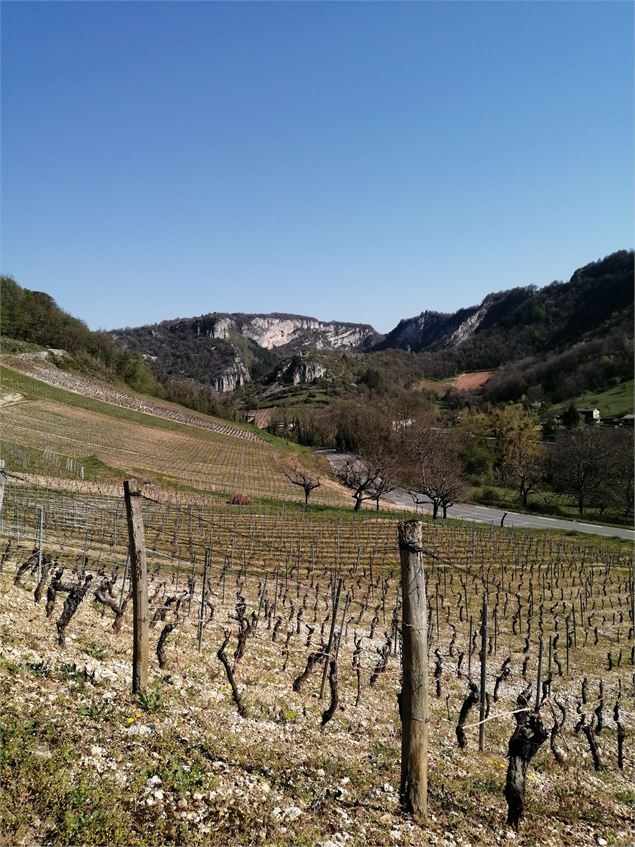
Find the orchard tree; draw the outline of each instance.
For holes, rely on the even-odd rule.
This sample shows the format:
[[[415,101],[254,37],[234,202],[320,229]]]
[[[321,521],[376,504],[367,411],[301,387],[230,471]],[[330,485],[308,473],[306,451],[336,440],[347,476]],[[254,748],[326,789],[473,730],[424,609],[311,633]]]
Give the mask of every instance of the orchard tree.
[[[611,481],[613,462],[611,458],[612,448],[611,440],[613,433],[594,426],[562,432],[557,438],[550,454],[549,463],[553,484],[556,489],[576,498],[579,514],[583,514],[585,508],[605,485]]]
[[[494,464],[503,484],[512,484],[517,490],[523,505],[526,508],[529,494],[540,482],[544,476],[544,465],[545,457],[544,446],[540,439],[540,422],[536,414],[520,405],[498,407],[491,416],[494,439]]]
[[[353,490],[352,496],[355,501],[354,511],[358,511],[361,507],[364,500],[374,500],[379,511],[379,501],[382,496],[392,491],[396,487],[392,465],[387,462],[385,457],[371,457],[367,456],[364,458],[351,458],[347,460],[338,472],[338,476],[343,483]]]
[[[445,519],[448,510],[465,489],[465,483],[460,455],[464,444],[462,433],[456,430],[439,428],[428,423],[414,427],[404,434],[402,456],[402,480],[415,504],[420,505],[427,503],[432,505],[432,518],[437,519],[440,509]]]
[[[292,466],[283,468],[283,473],[287,480],[293,484],[302,488],[304,492],[305,500],[305,504],[308,504],[309,497],[312,491],[320,486],[320,476],[309,471],[298,464]]]
[[[389,417],[378,410],[366,409],[364,425],[355,431],[355,441],[357,445],[356,455],[349,458],[338,472],[338,476],[343,483],[353,490],[352,496],[355,501],[354,511],[359,511],[364,500],[374,500],[378,511],[380,498],[394,489],[397,483],[396,437]]]

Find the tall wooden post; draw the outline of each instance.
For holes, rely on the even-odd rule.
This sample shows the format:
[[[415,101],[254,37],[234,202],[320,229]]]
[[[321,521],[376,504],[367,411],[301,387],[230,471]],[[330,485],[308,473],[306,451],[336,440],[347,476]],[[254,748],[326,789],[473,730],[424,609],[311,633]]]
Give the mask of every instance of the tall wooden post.
[[[541,703],[541,688],[542,676],[543,654],[543,639],[541,635],[539,642],[539,650],[537,674],[535,704],[535,711],[537,712]]]
[[[403,809],[419,818],[425,818],[427,812],[428,710],[427,600],[422,555],[422,521],[410,520],[399,524],[399,543],[401,566],[402,612],[402,642],[403,682],[399,702],[402,731],[400,801]]]
[[[197,640],[198,651],[201,652],[202,646],[202,638],[205,616],[205,599],[207,583],[207,576],[212,554],[211,548],[206,548],[205,553],[201,593],[201,600],[198,625]]]
[[[38,509],[39,517],[37,538],[38,552],[38,580],[40,580],[42,576],[42,562],[43,552],[42,548],[43,544],[44,526],[44,508],[42,505],[38,505]]]
[[[133,593],[133,663],[132,686],[133,693],[143,693],[147,687],[148,671],[148,650],[149,638],[146,552],[140,494],[140,487],[135,481],[124,480],[124,494],[127,518],[129,541],[130,571]]]

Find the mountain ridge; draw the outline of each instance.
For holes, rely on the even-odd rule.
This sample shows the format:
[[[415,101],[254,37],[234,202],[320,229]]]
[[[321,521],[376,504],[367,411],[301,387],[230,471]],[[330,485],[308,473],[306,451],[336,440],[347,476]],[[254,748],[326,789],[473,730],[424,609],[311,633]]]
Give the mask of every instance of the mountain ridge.
[[[313,317],[279,312],[265,313],[212,313],[110,332],[113,339],[130,352],[143,355],[159,378],[194,379],[224,393],[267,378],[293,357],[331,349],[358,355],[394,350],[423,354],[432,377],[445,377],[472,370],[495,369],[511,362],[559,352],[597,336],[620,332],[632,336],[629,322],[633,306],[633,252],[623,250],[577,269],[568,282],[554,282],[539,289],[534,284],[487,294],[480,303],[448,313],[426,310],[413,317],[402,319],[392,331],[383,336],[368,324],[340,321],[322,321]]]

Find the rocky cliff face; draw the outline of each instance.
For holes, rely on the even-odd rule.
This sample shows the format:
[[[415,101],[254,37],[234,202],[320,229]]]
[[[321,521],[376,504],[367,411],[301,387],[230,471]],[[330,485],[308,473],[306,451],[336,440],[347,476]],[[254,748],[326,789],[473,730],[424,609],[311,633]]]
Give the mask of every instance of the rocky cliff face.
[[[453,314],[430,311],[424,311],[418,316],[400,321],[396,328],[390,332],[379,346],[383,349],[393,348],[406,349],[418,352],[429,348],[450,345],[455,340],[466,338],[478,326],[480,309],[476,306]]]
[[[195,332],[209,337],[226,340],[231,339],[233,332],[253,341],[264,349],[286,347],[294,349],[309,346],[314,349],[367,349],[382,338],[371,326],[338,322],[323,322],[310,317],[278,314],[274,313],[269,315],[214,314],[194,319]]]
[[[324,366],[299,355],[317,350],[365,351],[382,338],[371,326],[344,322],[323,322],[311,317],[283,314],[226,314],[212,313],[189,319],[179,319],[134,329],[116,330],[111,333],[115,340],[125,348],[142,354],[159,378],[170,377],[192,379],[210,385],[219,392],[232,391],[272,371],[284,357],[299,356],[298,361],[279,374],[287,385],[308,382],[325,374]]]
[[[327,368],[322,364],[314,359],[298,356],[294,356],[289,360],[285,360],[274,372],[270,380],[278,384],[291,385],[306,384],[325,376],[327,373]]]
[[[248,370],[237,356],[233,366],[225,366],[220,373],[211,376],[210,381],[214,388],[221,393],[231,392],[244,385],[252,381]]]

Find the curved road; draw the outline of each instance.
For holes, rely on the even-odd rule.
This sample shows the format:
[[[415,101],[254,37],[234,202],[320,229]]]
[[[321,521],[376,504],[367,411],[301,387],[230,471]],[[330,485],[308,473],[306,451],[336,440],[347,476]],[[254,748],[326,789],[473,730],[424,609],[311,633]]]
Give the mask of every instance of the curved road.
[[[635,542],[635,531],[630,529],[602,525],[509,511],[506,515],[505,527],[519,527],[539,529],[552,529],[594,534],[607,537],[617,537]],[[448,517],[498,525],[505,514],[504,510],[479,505],[456,503],[448,511]],[[415,507],[409,494],[400,488],[382,498],[405,509],[430,514],[432,510],[429,504]],[[325,456],[336,472],[352,456],[325,449],[316,451]]]

